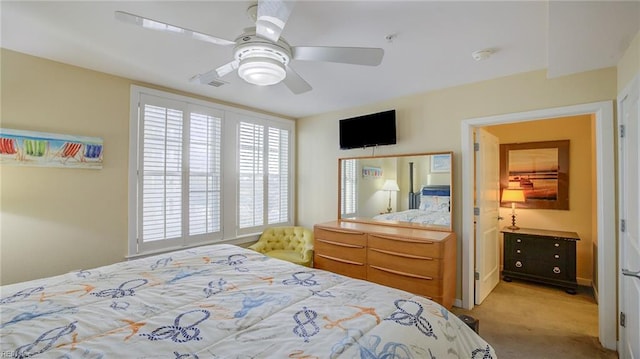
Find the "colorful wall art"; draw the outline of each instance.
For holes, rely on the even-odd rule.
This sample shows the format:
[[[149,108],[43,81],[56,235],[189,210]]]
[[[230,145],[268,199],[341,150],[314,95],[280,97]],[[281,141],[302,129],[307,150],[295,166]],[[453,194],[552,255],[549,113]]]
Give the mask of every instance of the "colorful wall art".
[[[103,158],[103,142],[102,138],[58,134],[0,128],[0,165],[55,167],[78,168],[101,169]]]

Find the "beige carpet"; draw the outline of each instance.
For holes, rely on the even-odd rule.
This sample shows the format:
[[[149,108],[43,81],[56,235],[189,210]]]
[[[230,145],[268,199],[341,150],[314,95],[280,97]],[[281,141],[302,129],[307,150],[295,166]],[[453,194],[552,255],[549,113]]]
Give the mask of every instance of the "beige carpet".
[[[603,348],[598,342],[598,308],[589,288],[579,288],[577,295],[570,295],[559,288],[514,280],[512,283],[501,282],[482,304],[470,311],[454,307],[452,311],[457,314],[467,314],[479,320],[479,334],[494,347],[499,358],[503,359],[516,358],[549,359],[618,358],[617,353]]]

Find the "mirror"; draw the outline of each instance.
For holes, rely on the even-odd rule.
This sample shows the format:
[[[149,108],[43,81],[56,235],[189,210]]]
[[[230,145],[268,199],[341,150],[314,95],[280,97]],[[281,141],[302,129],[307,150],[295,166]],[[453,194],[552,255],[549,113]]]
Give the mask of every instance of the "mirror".
[[[415,154],[368,157],[341,158],[338,165],[339,185],[338,197],[339,209],[338,220],[364,222],[406,227],[425,227],[437,230],[451,231],[453,198],[452,183],[453,152],[438,152]]]

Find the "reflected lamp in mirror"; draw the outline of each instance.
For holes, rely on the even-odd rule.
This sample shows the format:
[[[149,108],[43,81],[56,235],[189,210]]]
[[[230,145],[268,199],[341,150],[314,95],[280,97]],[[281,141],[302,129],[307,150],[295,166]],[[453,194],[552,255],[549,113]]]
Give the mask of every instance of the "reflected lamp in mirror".
[[[391,192],[397,192],[400,190],[396,180],[394,180],[390,179],[385,181],[381,190],[388,191],[389,195],[387,211],[388,214],[392,211],[391,202]]]
[[[502,193],[501,201],[507,203],[511,203],[512,212],[511,217],[512,215],[512,225],[506,228],[513,230],[517,230],[520,229],[516,224],[515,216],[516,218],[515,207],[516,203],[524,203],[526,199],[524,194],[524,190],[521,188],[505,188]]]

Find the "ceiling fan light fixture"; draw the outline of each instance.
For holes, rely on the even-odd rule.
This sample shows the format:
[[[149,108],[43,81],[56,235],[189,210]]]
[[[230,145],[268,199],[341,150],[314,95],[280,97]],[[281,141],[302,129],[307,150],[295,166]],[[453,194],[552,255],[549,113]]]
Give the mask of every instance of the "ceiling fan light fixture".
[[[283,63],[274,59],[266,57],[250,57],[241,60],[238,69],[238,73],[241,78],[247,82],[255,85],[264,86],[274,85],[282,81],[286,76],[286,71]]]

